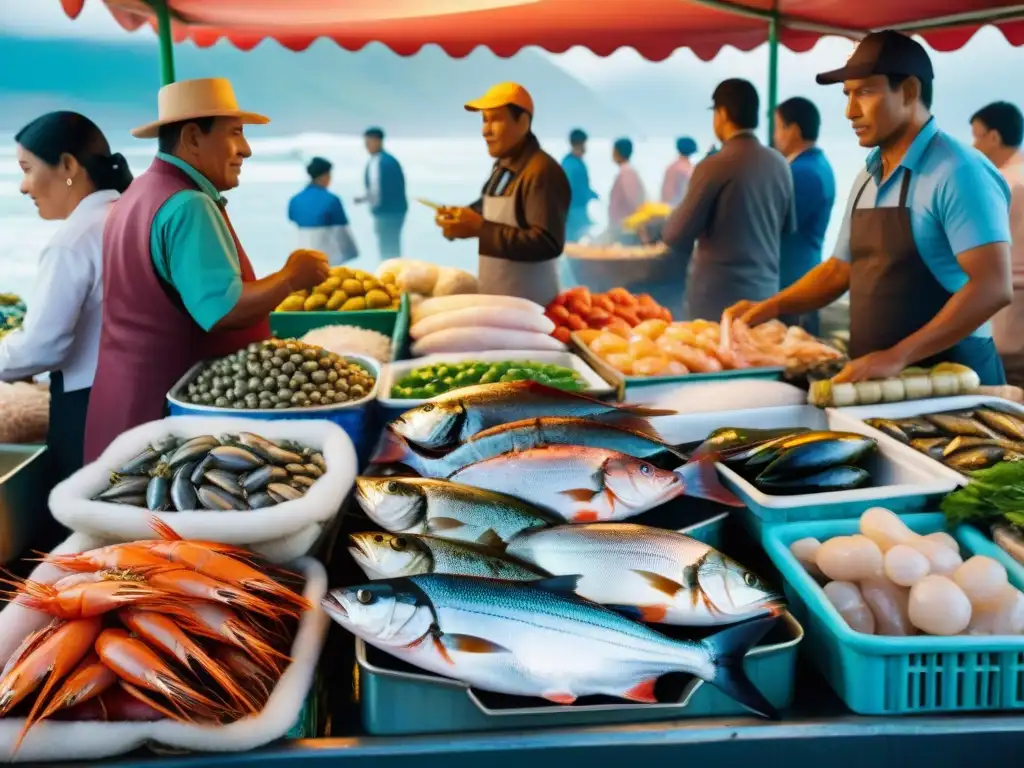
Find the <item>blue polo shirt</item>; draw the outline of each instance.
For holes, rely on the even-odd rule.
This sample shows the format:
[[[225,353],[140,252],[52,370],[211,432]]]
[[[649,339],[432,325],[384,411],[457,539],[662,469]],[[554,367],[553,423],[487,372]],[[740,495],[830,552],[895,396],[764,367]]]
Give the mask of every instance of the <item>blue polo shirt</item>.
[[[903,175],[909,170],[911,177],[907,199],[913,237],[919,252],[935,278],[949,293],[955,293],[969,281],[956,259],[959,254],[987,244],[1010,241],[1009,211],[1010,189],[1002,174],[982,154],[940,130],[933,117],[923,128],[910,146],[898,168],[883,182],[881,152],[876,148],[868,155],[865,169],[859,173],[853,185],[834,254],[839,259],[850,261],[850,223],[853,201],[861,187],[867,182],[857,208],[898,207]],[[987,323],[974,332],[974,336],[991,336],[991,325]]]
[[[780,252],[780,288],[784,289],[796,282],[821,262],[823,244],[835,199],[835,180],[832,168],[821,149],[817,147],[810,147],[791,160],[790,167],[793,179],[797,221],[795,231],[782,236]]]
[[[348,226],[349,223],[340,198],[319,185],[311,183],[289,201],[288,218],[299,227]]]

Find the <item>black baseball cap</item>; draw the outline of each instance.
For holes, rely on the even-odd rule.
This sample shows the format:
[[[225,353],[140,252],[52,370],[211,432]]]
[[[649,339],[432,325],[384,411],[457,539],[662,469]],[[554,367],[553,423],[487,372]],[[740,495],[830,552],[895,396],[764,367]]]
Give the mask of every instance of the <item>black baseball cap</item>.
[[[869,34],[862,39],[844,67],[817,75],[817,83],[823,85],[834,84],[853,79],[862,79],[877,75],[889,75],[915,77],[922,81],[931,81],[934,77],[933,67],[927,52],[922,45],[909,36],[893,30],[886,30]]]

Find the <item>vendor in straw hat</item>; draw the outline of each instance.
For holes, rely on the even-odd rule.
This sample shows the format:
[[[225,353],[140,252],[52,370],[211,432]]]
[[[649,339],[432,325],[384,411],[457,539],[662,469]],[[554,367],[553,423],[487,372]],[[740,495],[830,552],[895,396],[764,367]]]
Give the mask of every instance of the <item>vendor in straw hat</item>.
[[[222,356],[269,337],[268,314],[292,291],[311,288],[326,279],[329,267],[323,253],[301,250],[291,254],[283,270],[258,280],[228,217],[222,193],[238,186],[243,163],[252,153],[243,131],[245,125],[269,123],[267,117],[240,109],[229,81],[215,78],[177,82],[159,90],[159,119],[132,131],[135,138],[158,139],[158,151],[152,166],[134,181],[113,209],[103,235],[104,299],[99,359],[87,420],[85,459],[91,462],[123,431],[165,415],[165,395],[190,368],[203,359]]]

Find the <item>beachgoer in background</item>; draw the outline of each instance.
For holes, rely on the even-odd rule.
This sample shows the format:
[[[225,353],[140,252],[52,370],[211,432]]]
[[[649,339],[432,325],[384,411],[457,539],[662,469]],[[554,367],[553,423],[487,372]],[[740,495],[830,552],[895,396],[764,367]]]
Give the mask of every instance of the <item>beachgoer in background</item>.
[[[848,100],[846,112],[861,147],[873,148],[853,185],[834,255],[780,294],[753,306],[744,301],[732,309],[751,325],[785,314],[800,314],[825,307],[850,291],[850,363],[833,379],[840,383],[891,378],[913,364],[928,367],[941,362],[956,362],[976,370],[983,385],[1005,385],[1005,373],[991,336],[989,320],[1012,301],[1008,184],[995,167],[979,153],[940,130],[931,112],[934,74],[929,55],[919,42],[898,32],[889,30],[866,35],[843,68],[817,75],[818,84],[843,84]]]
[[[620,138],[613,143],[612,161],[620,167],[613,183],[609,197],[609,232],[613,240],[619,240],[623,234],[622,227],[623,221],[637,210],[646,200],[646,192],[639,174],[630,162],[633,152],[633,142],[627,138]]]
[[[94,461],[112,440],[130,428],[165,416],[167,393],[197,362],[226,355],[270,337],[269,313],[293,291],[312,288],[326,279],[329,270],[326,255],[306,250],[293,251],[282,270],[258,280],[231,224],[221,192],[238,187],[243,161],[253,154],[243,133],[244,125],[269,123],[268,118],[239,109],[230,81],[218,78],[176,82],[160,89],[158,120],[131,131],[136,138],[158,138],[158,151],[151,167],[134,181],[112,210],[103,233],[104,296],[99,358],[90,401],[86,432],[85,461]]]
[[[356,203],[368,203],[374,220],[374,227],[378,242],[381,260],[401,257],[401,236],[408,208],[405,179],[401,166],[396,158],[383,149],[384,133],[380,127],[371,127],[364,132],[365,145],[370,157],[364,176],[366,195],[355,199]]]
[[[821,262],[824,239],[835,200],[835,180],[832,168],[821,149],[816,144],[820,131],[821,118],[816,106],[806,98],[795,97],[785,101],[778,106],[774,115],[774,145],[789,162],[793,180],[796,209],[796,231],[783,235],[780,254],[780,289],[784,289],[797,282]],[[818,312],[811,312],[801,316],[788,316],[781,318],[786,324],[801,326],[810,333],[818,336],[820,329]]]
[[[502,83],[492,87],[480,98],[465,104],[465,110],[481,113],[483,126],[482,133],[490,155],[495,161],[490,177],[482,189],[481,198],[468,207],[445,207],[438,211],[436,222],[447,239],[479,239],[478,281],[480,293],[522,297],[546,307],[559,293],[559,260],[564,244],[571,192],[566,174],[557,161],[541,149],[532,129],[534,102],[526,89],[515,83]]]
[[[587,135],[582,129],[573,129],[569,137],[571,151],[562,159],[562,167],[569,181],[572,197],[566,227],[566,242],[577,242],[585,235],[593,223],[589,217],[587,208],[591,201],[600,197],[591,189],[587,167],[583,159],[586,150]]]
[[[0,340],[0,381],[15,381],[50,371],[50,417],[47,443],[54,481],[58,483],[82,467],[87,410],[97,364],[101,326],[103,289],[102,240],[103,226],[113,203],[133,180],[127,163],[121,154],[112,154],[105,135],[91,120],[77,113],[64,111],[40,116],[16,134],[18,164],[22,170],[21,193],[31,198],[43,220],[63,221],[41,253],[34,291],[22,327]]]
[[[340,198],[328,191],[331,181],[332,164],[324,158],[314,157],[307,167],[310,183],[289,201],[288,218],[298,226],[298,248],[320,251],[325,254],[333,267],[358,257],[358,249],[352,236],[350,226]]]
[[[746,80],[731,79],[722,82],[713,93],[713,127],[722,148],[695,167],[684,201],[671,213],[663,228],[663,239],[677,253],[693,252],[686,292],[687,315],[692,319],[718,320],[724,310],[742,299],[764,300],[778,292],[780,236],[795,229],[796,218],[792,174],[782,155],[762,145],[753,132],[758,126],[760,105],[756,88]]]
[[[1003,309],[993,318],[993,339],[1003,361],[1008,383],[1017,386],[1024,386],[1024,154],[1020,151],[1024,138],[1024,117],[1018,107],[1006,102],[995,102],[983,108],[973,115],[971,122],[974,145],[1000,170],[1011,189],[1010,216],[1013,300],[1010,306]]]
[[[676,146],[678,157],[667,169],[664,178],[662,189],[662,201],[674,207],[680,203],[685,196],[686,190],[693,171],[693,165],[690,159],[697,151],[696,141],[689,137],[683,137],[676,140]]]

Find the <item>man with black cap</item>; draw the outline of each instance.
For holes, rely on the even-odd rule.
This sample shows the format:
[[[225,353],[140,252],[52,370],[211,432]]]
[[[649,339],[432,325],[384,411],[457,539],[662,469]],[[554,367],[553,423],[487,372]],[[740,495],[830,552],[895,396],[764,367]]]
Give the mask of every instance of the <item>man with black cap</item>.
[[[793,180],[787,162],[779,153],[761,144],[755,135],[760,109],[757,91],[747,80],[731,79],[722,82],[713,93],[714,131],[723,148],[696,166],[681,204],[669,216],[662,231],[663,240],[678,254],[693,253],[686,293],[687,316],[692,319],[718,319],[724,310],[741,300],[762,301],[778,292],[780,240],[783,233],[793,231],[796,221]]]
[[[1009,187],[996,168],[983,156],[940,130],[930,112],[934,71],[927,53],[918,42],[892,30],[867,35],[843,68],[817,76],[820,84],[843,83],[848,102],[846,113],[862,146],[873,148],[854,184],[834,255],[780,294],[753,306],[746,301],[732,309],[751,324],[778,316],[819,310],[850,291],[850,362],[835,379],[838,383],[894,377],[910,365],[928,366],[948,360],[974,368],[985,385],[1005,384],[1004,371],[991,336],[990,319],[1011,301]]]
[[[591,189],[587,167],[583,159],[586,151],[587,135],[583,130],[578,128],[572,130],[569,135],[570,151],[562,160],[562,167],[569,181],[571,192],[571,198],[566,227],[566,242],[578,242],[593,224],[588,214],[588,206],[591,201],[598,199],[598,195]]]
[[[332,164],[323,157],[314,157],[306,168],[311,182],[289,201],[288,218],[298,227],[298,248],[323,252],[332,266],[337,266],[358,257],[358,252],[341,199],[330,191]]]

